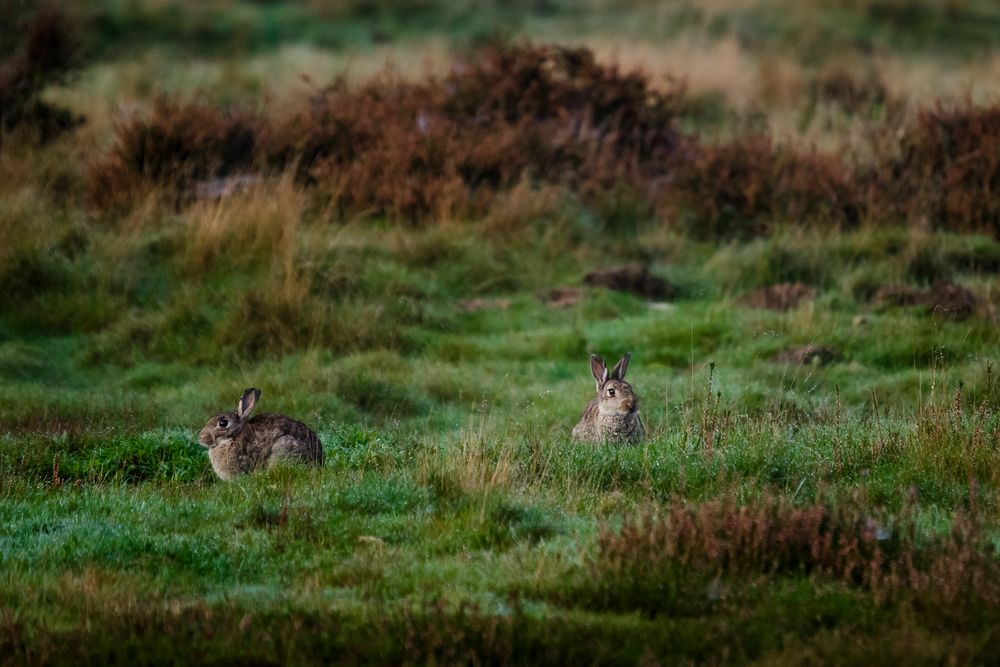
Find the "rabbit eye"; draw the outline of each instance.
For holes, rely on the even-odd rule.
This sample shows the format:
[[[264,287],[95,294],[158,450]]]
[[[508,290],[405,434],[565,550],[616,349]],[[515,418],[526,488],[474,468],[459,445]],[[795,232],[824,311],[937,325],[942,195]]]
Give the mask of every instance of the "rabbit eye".
[[[219,427],[224,428],[228,427],[229,423],[229,421],[225,418],[223,418],[219,420],[218,425]]]
[[[608,395],[613,397],[614,395],[615,397],[615,389],[613,388],[609,388],[608,391]]]

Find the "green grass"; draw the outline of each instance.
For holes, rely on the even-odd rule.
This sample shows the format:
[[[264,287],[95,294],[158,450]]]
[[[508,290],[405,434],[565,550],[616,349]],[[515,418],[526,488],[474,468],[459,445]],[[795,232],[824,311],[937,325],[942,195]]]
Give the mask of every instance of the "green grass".
[[[871,594],[831,580],[795,575],[724,579],[729,592],[719,603],[703,596],[709,582],[687,575],[636,591],[589,576],[596,526],[642,504],[711,498],[729,492],[748,498],[766,490],[800,501],[864,494],[872,504],[903,512],[908,485],[919,487],[920,497],[909,518],[925,540],[940,532],[946,516],[970,502],[968,479],[950,474],[946,461],[934,461],[903,419],[884,428],[903,432],[893,451],[875,455],[867,441],[870,431],[863,423],[804,425],[791,437],[775,437],[786,425],[755,420],[729,430],[711,458],[680,429],[635,450],[571,446],[559,435],[537,439],[503,423],[485,425],[486,435],[470,434],[436,444],[434,436],[415,437],[408,429],[339,427],[321,431],[330,461],[322,473],[286,468],[224,484],[214,479],[200,450],[183,431],[149,431],[136,435],[4,439],[1,536],[8,657],[23,660],[45,645],[53,661],[149,659],[152,646],[176,659],[249,655],[300,663],[324,657],[369,662],[467,653],[488,660],[550,662],[579,649],[575,636],[606,662],[630,662],[645,652],[703,659],[753,659],[768,656],[793,663],[807,646],[841,660],[877,647],[892,654],[935,661],[949,654],[978,662],[992,615],[968,612],[951,622],[908,601],[878,602]],[[995,516],[995,480],[980,487],[979,503]],[[249,622],[272,630],[230,645]],[[906,632],[922,638],[915,645],[895,641],[901,611]],[[381,639],[343,631],[361,626],[388,631]],[[287,633],[303,626],[313,629],[293,644]],[[50,461],[58,456],[60,484],[54,485]],[[197,624],[212,619],[213,633],[196,630]],[[981,460],[987,481],[996,464]],[[933,639],[944,635],[956,643],[943,646]],[[844,441],[835,455],[834,433]]]
[[[922,593],[886,600],[835,578],[795,573],[724,575],[722,583],[681,573],[629,588],[594,573],[598,529],[651,507],[773,495],[797,504],[859,502],[931,543],[972,506],[982,519],[986,550],[1000,544],[997,452],[1000,392],[995,375],[1000,339],[990,315],[953,323],[918,308],[870,314],[865,326],[853,319],[869,309],[842,277],[858,269],[893,280],[912,281],[904,232],[865,231],[828,238],[799,234],[720,249],[650,233],[642,242],[660,272],[689,287],[664,311],[631,296],[590,289],[581,305],[553,311],[536,297],[549,284],[575,284],[587,267],[634,258],[625,244],[592,255],[585,247],[534,274],[521,268],[546,265],[544,243],[504,247],[475,231],[385,233],[354,229],[344,255],[311,242],[337,230],[306,218],[295,254],[309,288],[301,313],[318,306],[330,317],[373,302],[392,331],[351,338],[321,327],[279,349],[247,348],[222,336],[239,301],[226,288],[248,281],[265,293],[276,279],[269,263],[226,265],[197,280],[180,272],[184,254],[170,216],[143,233],[166,241],[136,274],[149,288],[122,291],[101,258],[126,241],[96,226],[86,230],[89,266],[59,288],[8,299],[0,352],[4,435],[0,437],[0,540],[6,654],[14,661],[64,662],[257,657],[281,662],[439,660],[559,662],[571,655],[624,664],[648,655],[671,655],[689,660],[799,662],[804,654],[840,662],[878,650],[889,658],[985,660],[995,617],[954,606],[946,617],[928,610]],[[230,404],[248,384],[264,388],[264,408],[298,416],[319,429],[328,459],[323,471],[281,469],[227,483],[216,480],[195,435],[205,417]],[[570,444],[567,434],[592,390],[585,357],[593,349],[611,356],[627,349],[635,355],[630,370],[652,438],[640,448]],[[821,288],[817,301],[785,314],[747,308],[740,301],[746,289],[793,276],[759,258],[773,255],[829,257],[812,282]],[[937,236],[922,241],[951,277],[973,285],[986,278],[954,249],[995,252],[993,241]],[[79,300],[114,303],[102,331],[70,318],[54,325],[25,316]],[[844,358],[828,366],[790,366],[769,360],[781,349],[806,342],[836,345]],[[481,294],[510,298],[510,308],[463,313],[457,302]],[[272,323],[240,319],[247,336],[272,336]],[[346,277],[341,292],[323,288],[332,270]],[[147,322],[152,336],[138,335],[135,322]],[[879,245],[902,248],[875,258]],[[246,628],[270,629],[239,640]],[[730,591],[715,601],[705,590]]]
[[[205,241],[193,235],[213,209],[152,210],[138,227],[97,219],[42,198],[16,203],[2,270],[15,288],[27,268],[46,279],[3,292],[0,322],[0,547],[4,653],[13,662],[137,661],[258,658],[283,662],[382,662],[476,659],[500,662],[561,662],[572,655],[625,664],[650,654],[709,661],[846,661],[878,651],[891,659],[983,661],[993,640],[992,588],[939,603],[940,590],[902,592],[890,599],[822,572],[689,572],[672,564],[645,576],[600,570],[599,531],[645,512],[729,498],[748,503],[770,496],[798,505],[854,503],[912,533],[922,558],[953,568],[932,550],[953,522],[974,511],[981,528],[974,544],[986,554],[1000,546],[998,333],[992,260],[1000,251],[994,239],[886,229],[827,234],[791,230],[749,242],[718,244],[691,241],[645,222],[624,239],[598,228],[557,236],[539,218],[503,238],[474,223],[424,230],[333,222],[307,208],[279,181],[221,206],[273,243],[242,246],[236,259],[205,252]],[[264,389],[262,408],[297,416],[320,431],[328,461],[323,471],[278,470],[225,484],[216,479],[194,435],[208,415],[231,404],[250,385]],[[631,374],[651,437],[642,448],[573,445],[567,435],[592,391],[587,353],[617,354],[632,350]],[[553,310],[539,297],[553,286],[578,286],[587,269],[640,260],[679,286],[679,298],[665,307],[601,289],[587,289],[579,305]],[[960,323],[918,307],[875,311],[867,299],[880,283],[920,284],[946,278],[971,286],[981,301],[975,316]],[[783,280],[802,280],[818,288],[817,299],[786,313],[752,309],[742,302],[749,290]],[[836,346],[842,358],[826,367],[775,363],[775,353],[809,343]],[[509,300],[507,307],[465,312],[460,303],[474,296]],[[292,233],[271,235],[295,215]],[[271,630],[236,640],[257,624]]]

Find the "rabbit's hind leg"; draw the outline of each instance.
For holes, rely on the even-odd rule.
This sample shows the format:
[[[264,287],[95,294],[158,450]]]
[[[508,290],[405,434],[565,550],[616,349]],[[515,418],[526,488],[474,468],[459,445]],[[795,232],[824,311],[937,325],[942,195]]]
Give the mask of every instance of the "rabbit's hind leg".
[[[296,438],[289,436],[282,436],[274,441],[268,461],[268,467],[281,463],[309,463],[305,445]]]

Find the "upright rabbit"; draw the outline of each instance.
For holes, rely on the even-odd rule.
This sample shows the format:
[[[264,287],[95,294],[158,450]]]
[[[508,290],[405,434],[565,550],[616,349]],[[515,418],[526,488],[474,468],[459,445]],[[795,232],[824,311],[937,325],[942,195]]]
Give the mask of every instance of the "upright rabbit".
[[[572,431],[572,437],[575,441],[590,442],[615,442],[627,444],[636,444],[644,438],[645,430],[638,411],[638,399],[631,385],[624,381],[625,375],[631,354],[627,352],[609,373],[603,359],[597,355],[590,355],[592,373],[596,381],[597,396],[588,403],[578,423]]]
[[[206,447],[214,470],[221,479],[228,480],[238,475],[267,467],[281,460],[290,460],[321,466],[323,462],[323,449],[318,436],[303,423],[278,414],[262,414],[249,418],[249,414],[253,409],[261,393],[257,388],[249,388],[244,391],[235,412],[223,412],[211,418],[200,432],[199,437],[200,444]]]

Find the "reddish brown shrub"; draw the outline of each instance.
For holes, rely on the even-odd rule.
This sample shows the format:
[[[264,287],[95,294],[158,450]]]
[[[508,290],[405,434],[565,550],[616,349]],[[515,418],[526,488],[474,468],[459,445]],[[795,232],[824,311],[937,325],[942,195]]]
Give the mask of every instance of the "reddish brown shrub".
[[[871,590],[884,599],[900,595],[916,595],[928,603],[953,603],[958,599],[977,600],[984,604],[1000,604],[1000,565],[973,518],[960,515],[954,521],[948,537],[918,547],[908,526],[894,525],[883,516],[852,504],[795,506],[783,500],[766,498],[744,506],[732,500],[714,500],[690,507],[679,502],[663,512],[647,511],[624,522],[620,529],[600,528],[598,556],[590,563],[595,577],[625,578],[635,584],[651,585],[664,573],[678,567],[689,578],[701,573],[710,577],[799,573],[829,577]]]
[[[683,141],[672,123],[679,92],[666,94],[651,90],[643,74],[622,74],[617,68],[597,64],[590,52],[565,48],[492,45],[442,78],[431,77],[414,85],[386,76],[357,89],[338,82],[313,98],[308,107],[260,128],[256,136],[243,116],[227,116],[205,109],[161,105],[153,118],[122,126],[113,154],[94,169],[95,193],[108,193],[110,184],[131,178],[172,184],[195,175],[218,175],[246,166],[256,138],[266,164],[279,169],[295,164],[301,181],[314,186],[336,204],[344,215],[372,214],[407,220],[483,214],[497,192],[527,181],[565,186],[600,205],[622,181],[641,193]],[[609,200],[620,207],[622,198],[616,195]]]
[[[676,95],[652,92],[645,77],[597,64],[590,52],[566,48],[492,45],[439,81],[432,78],[416,86],[383,79],[354,92],[338,84],[316,99],[309,114],[296,118],[300,138],[289,142],[288,126],[277,132],[279,145],[298,145],[301,165],[348,212],[368,212],[412,220],[429,215],[443,217],[483,213],[497,191],[511,188],[526,178],[566,186],[584,194],[602,194],[620,180],[638,179],[644,168],[669,155],[681,141],[672,123]]]
[[[452,120],[481,126],[499,123],[517,124],[526,120],[548,125],[550,148],[565,150],[564,158],[587,159],[587,149],[598,149],[610,159],[627,159],[638,164],[659,163],[670,157],[681,140],[673,124],[683,90],[663,94],[650,89],[647,76],[640,73],[622,73],[617,67],[598,64],[590,50],[558,47],[515,47],[495,45],[488,48],[476,59],[455,69],[443,84],[449,92],[443,109]]]
[[[339,81],[287,116],[263,121],[252,115],[160,103],[152,117],[122,125],[115,148],[91,170],[92,199],[101,206],[128,204],[142,187],[161,182],[174,189],[192,179],[231,175],[252,167],[282,170],[294,165],[299,179],[329,200],[342,216],[372,215],[410,222],[485,215],[498,194],[519,187],[543,187],[568,192],[610,225],[630,224],[657,211],[699,237],[710,238],[756,235],[780,224],[855,226],[861,219],[918,221],[924,217],[943,227],[1000,233],[1000,104],[986,109],[936,110],[922,114],[896,153],[855,171],[836,155],[773,143],[769,137],[744,137],[719,145],[706,145],[677,131],[675,119],[683,104],[683,89],[663,93],[653,90],[644,75],[597,63],[590,51],[560,47],[491,45],[456,65],[448,75],[410,83],[388,75],[356,88]],[[823,85],[823,95],[845,97],[845,104],[862,103],[882,95],[833,74]]]
[[[524,166],[527,153],[518,149],[522,136],[506,127],[490,136],[479,136],[440,117],[434,91],[404,84],[388,85],[379,81],[355,92],[339,86],[326,92],[304,123],[300,117],[301,135],[290,145],[305,147],[295,158],[299,160],[299,173],[332,199],[344,215],[367,213],[411,221],[427,217],[446,218],[482,211],[485,201],[499,187],[509,184]],[[290,129],[286,126],[280,131],[287,136]],[[280,146],[275,155],[287,150]]]
[[[896,154],[882,161],[877,177],[873,179],[871,197],[875,214],[882,217],[901,217],[913,223],[927,222],[934,226],[956,231],[987,233],[1000,237],[1000,103],[978,108],[968,103],[964,107],[946,108],[941,106],[923,111],[908,129]]]
[[[135,119],[120,125],[117,131],[118,141],[111,151],[91,168],[89,176],[89,193],[91,201],[103,209],[130,205],[138,194],[159,183],[175,189],[192,180],[215,177],[247,170],[254,165],[260,121],[247,113],[225,112],[202,106],[181,106],[160,99],[156,104],[151,118]]]
[[[801,153],[788,146],[775,147],[768,137],[752,137],[717,146],[704,146],[690,162],[678,164],[670,188],[663,201],[670,213],[688,218],[687,226],[697,235],[704,238],[756,235],[779,223],[797,223],[854,225],[859,219],[859,195],[849,172],[837,158],[813,151]]]
[[[266,128],[262,140],[262,147],[270,164],[282,166],[296,162],[300,178],[307,181],[314,166],[329,157],[348,164],[371,149],[378,142],[387,125],[398,123],[401,118],[406,117],[410,128],[416,132],[418,125],[417,110],[430,104],[423,99],[425,91],[423,87],[396,80],[388,74],[357,89],[352,89],[341,79],[310,98],[308,105],[276,119]]]

